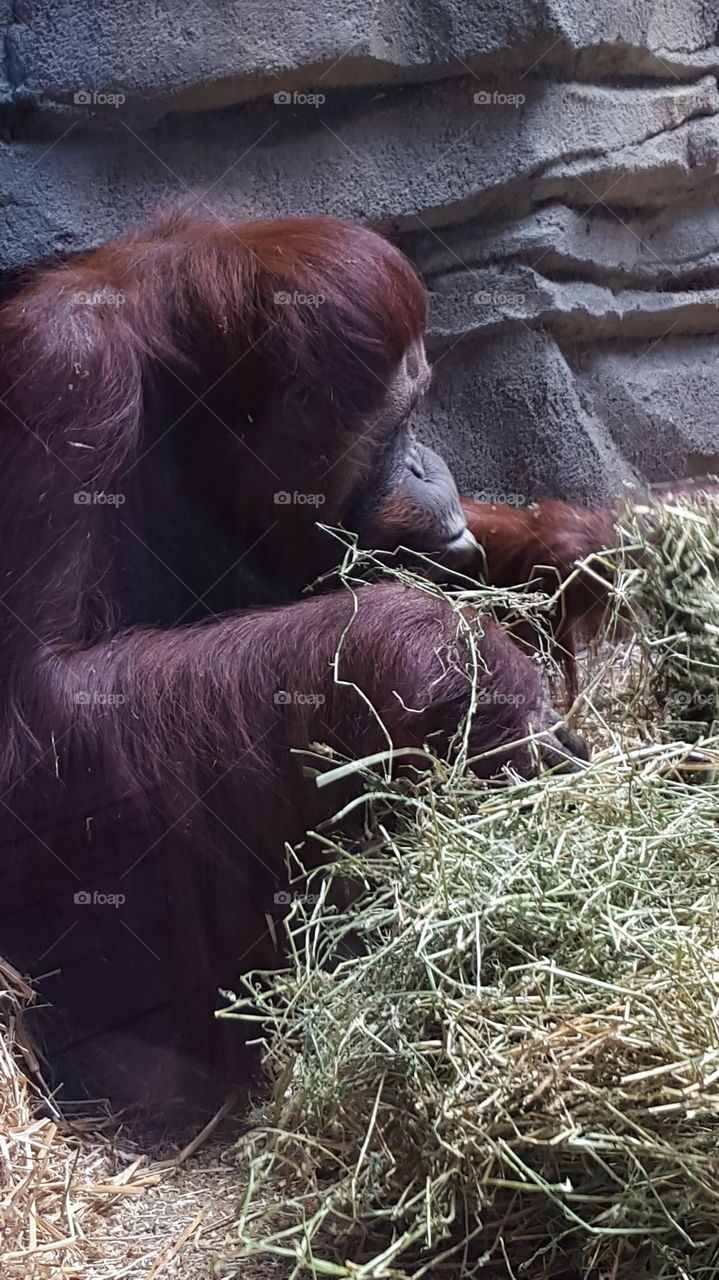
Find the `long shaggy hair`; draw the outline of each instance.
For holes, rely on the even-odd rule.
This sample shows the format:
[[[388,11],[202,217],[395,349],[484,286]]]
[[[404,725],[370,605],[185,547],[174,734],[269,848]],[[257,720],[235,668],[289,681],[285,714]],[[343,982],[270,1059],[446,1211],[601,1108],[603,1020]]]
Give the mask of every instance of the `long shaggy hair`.
[[[67,1043],[90,1042],[99,1031],[144,1012],[149,1019],[175,987],[174,1039],[199,1058],[212,1059],[221,1033],[211,1017],[218,990],[255,956],[284,866],[284,847],[330,813],[337,798],[314,789],[293,753],[317,741],[349,757],[391,747],[447,749],[473,698],[456,617],[446,603],[397,586],[360,590],[357,615],[346,592],[290,604],[328,563],[316,520],[336,523],[371,490],[375,473],[394,475],[397,436],[427,375],[422,346],[426,307],[424,290],[408,261],[379,235],[347,222],[317,217],[225,226],[184,215],[174,215],[71,261],[42,270],[0,310],[0,547],[0,779],[9,820],[10,910],[27,968],[44,970],[52,948]],[[524,739],[533,727],[551,734],[555,716],[545,704],[536,668],[497,627],[489,624],[479,644],[483,665],[470,742],[477,774],[489,777],[508,764],[526,775],[533,765]],[[120,876],[127,892],[119,940],[111,945],[106,922],[93,932],[74,895],[100,877]],[[100,1003],[87,988],[88,963],[106,974]],[[152,953],[128,955],[130,933]],[[244,607],[267,601],[283,605],[258,612]],[[423,545],[430,536],[416,507]]]

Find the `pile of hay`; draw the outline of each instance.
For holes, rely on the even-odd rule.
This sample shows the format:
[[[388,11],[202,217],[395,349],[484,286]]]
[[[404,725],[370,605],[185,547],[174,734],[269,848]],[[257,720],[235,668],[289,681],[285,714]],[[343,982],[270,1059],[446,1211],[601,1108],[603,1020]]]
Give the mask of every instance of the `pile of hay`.
[[[303,887],[287,922],[291,964],[283,973],[253,976],[248,988],[266,1037],[271,1096],[241,1148],[251,1173],[239,1228],[241,1253],[274,1255],[285,1272],[362,1278],[445,1273],[461,1276],[709,1279],[719,1273],[719,791],[712,781],[696,787],[687,768],[711,769],[719,758],[711,691],[719,686],[719,514],[714,503],[680,501],[667,510],[627,510],[617,593],[633,617],[634,637],[626,664],[634,728],[627,739],[627,691],[606,694],[606,672],[591,684],[582,727],[600,747],[586,772],[487,791],[438,761],[419,785],[367,777],[376,803],[363,839],[336,847],[336,865]],[[673,737],[676,706],[687,707],[691,732]],[[673,695],[693,691],[662,718]]]
[[[646,688],[666,727],[692,742],[719,730],[719,499],[709,496],[704,499],[677,499],[665,504],[626,505],[619,524],[624,546],[618,569],[617,596],[626,607],[645,660],[644,679],[637,680],[637,692]]]

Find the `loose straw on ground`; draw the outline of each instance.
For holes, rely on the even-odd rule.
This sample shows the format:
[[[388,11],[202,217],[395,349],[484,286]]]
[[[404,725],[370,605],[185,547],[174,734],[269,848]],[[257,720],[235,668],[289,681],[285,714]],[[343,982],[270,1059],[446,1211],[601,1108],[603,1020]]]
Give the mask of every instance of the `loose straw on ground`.
[[[5,961],[0,960],[0,1274],[3,1280],[144,1280],[172,1275],[187,1280],[208,1276],[215,1265],[217,1278],[234,1275],[235,1269],[225,1270],[218,1261],[237,1198],[237,1174],[230,1166],[217,1168],[217,1154],[186,1163],[210,1133],[214,1120],[173,1159],[152,1163],[144,1154],[121,1155],[115,1142],[103,1132],[103,1121],[64,1123],[58,1109],[34,1087],[31,1078],[37,1076],[38,1064],[23,1027],[23,1009],[34,997],[31,988]],[[104,1125],[110,1134],[121,1125],[104,1118]]]

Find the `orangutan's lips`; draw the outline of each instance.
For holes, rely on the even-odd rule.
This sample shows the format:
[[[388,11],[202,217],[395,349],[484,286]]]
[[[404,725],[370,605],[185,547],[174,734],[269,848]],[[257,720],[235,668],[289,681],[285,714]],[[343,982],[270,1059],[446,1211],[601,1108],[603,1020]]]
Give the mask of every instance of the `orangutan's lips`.
[[[468,559],[479,551],[480,547],[474,536],[466,526],[459,534],[444,544],[441,550],[441,554],[443,558],[449,557],[459,561],[463,561]]]

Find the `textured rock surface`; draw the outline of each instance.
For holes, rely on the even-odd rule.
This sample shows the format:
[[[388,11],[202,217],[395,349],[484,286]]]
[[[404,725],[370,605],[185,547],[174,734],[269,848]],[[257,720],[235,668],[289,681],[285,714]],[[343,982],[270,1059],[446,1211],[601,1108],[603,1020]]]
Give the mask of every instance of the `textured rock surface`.
[[[279,0],[126,0],[0,0],[5,41],[0,90],[2,184],[0,266],[6,271],[47,255],[92,245],[143,217],[167,197],[188,193],[226,218],[324,211],[372,221],[399,240],[424,274],[431,293],[431,342],[436,376],[423,412],[422,433],[443,445],[466,489],[517,502],[548,493],[603,498],[637,475],[655,479],[719,464],[717,333],[719,326],[719,0],[349,0],[342,4]]]

